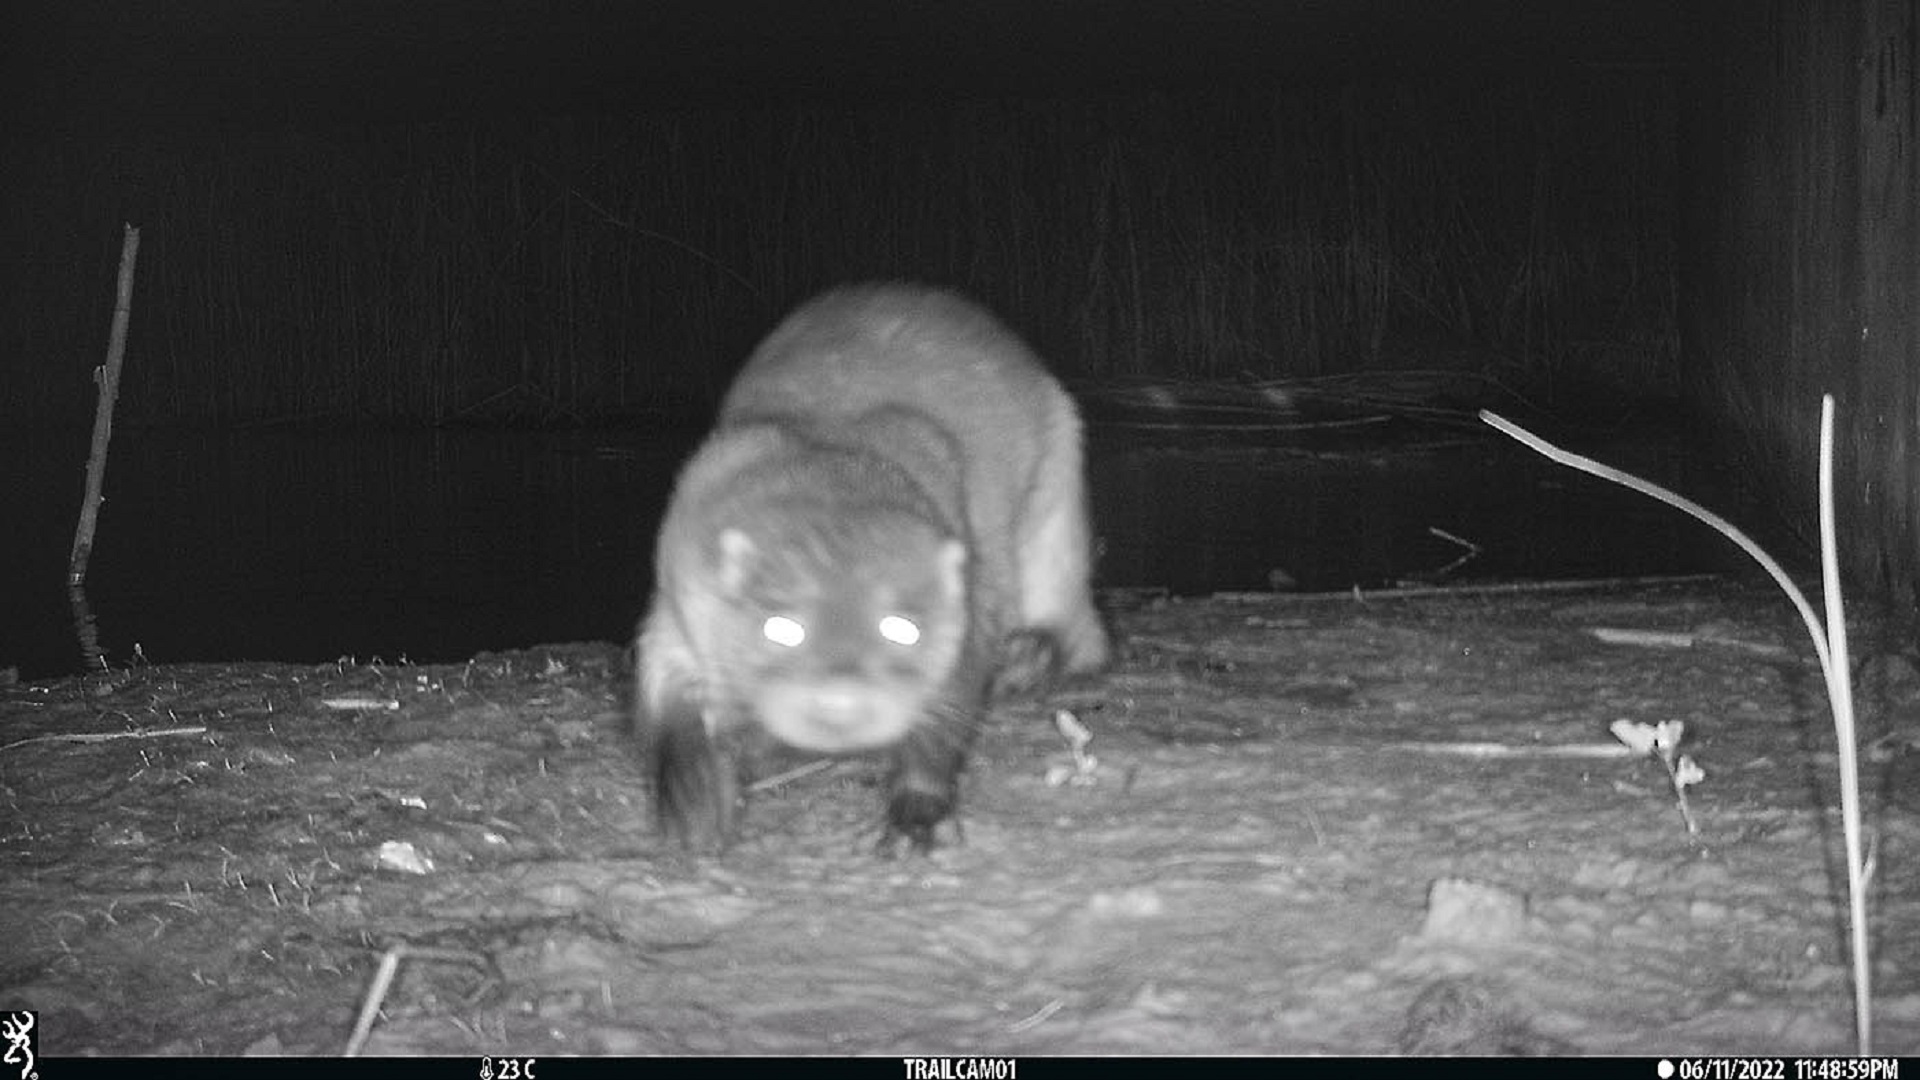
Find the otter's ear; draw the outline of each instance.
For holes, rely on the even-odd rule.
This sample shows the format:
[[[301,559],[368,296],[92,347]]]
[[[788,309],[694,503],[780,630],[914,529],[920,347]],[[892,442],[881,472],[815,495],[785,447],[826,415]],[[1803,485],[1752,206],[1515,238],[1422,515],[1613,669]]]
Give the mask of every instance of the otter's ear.
[[[752,539],[740,529],[730,527],[721,531],[717,538],[720,556],[716,576],[724,593],[736,597],[742,595],[753,568],[753,563],[757,555],[757,549]]]
[[[943,601],[950,606],[963,606],[966,594],[966,573],[967,551],[965,545],[957,539],[949,539],[942,543],[937,554],[937,570]]]

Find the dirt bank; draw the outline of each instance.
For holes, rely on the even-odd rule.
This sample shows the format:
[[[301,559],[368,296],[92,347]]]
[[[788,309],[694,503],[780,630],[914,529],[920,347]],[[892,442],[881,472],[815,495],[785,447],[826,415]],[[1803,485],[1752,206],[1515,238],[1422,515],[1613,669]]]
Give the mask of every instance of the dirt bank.
[[[0,690],[0,1006],[40,1010],[43,1053],[339,1052],[384,949],[410,944],[369,1053],[1084,1053],[1351,1052],[1832,1053],[1853,1046],[1833,738],[1812,653],[1787,603],[1762,585],[1696,583],[1632,588],[1141,604],[1115,618],[1123,662],[1097,685],[1000,709],[967,781],[963,840],[924,858],[877,859],[875,767],[844,761],[784,781],[754,798],[743,844],[720,860],[695,860],[658,842],[620,724],[627,696],[621,649],[598,645],[541,648],[434,668],[369,664],[162,666]],[[1863,782],[1873,842],[1878,1051],[1920,1051],[1919,677],[1910,653],[1861,626]],[[1706,780],[1688,791],[1692,836],[1659,762],[1610,753],[1610,723],[1679,720]],[[1064,706],[1094,735],[1079,770],[1049,715]],[[1666,632],[1631,645],[1602,643],[1595,628]],[[81,743],[47,736],[146,733]]]

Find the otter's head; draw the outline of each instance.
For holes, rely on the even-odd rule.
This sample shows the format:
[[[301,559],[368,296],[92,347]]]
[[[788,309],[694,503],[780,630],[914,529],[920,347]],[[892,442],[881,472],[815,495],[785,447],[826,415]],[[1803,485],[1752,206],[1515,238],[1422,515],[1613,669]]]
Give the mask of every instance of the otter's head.
[[[788,517],[777,535],[728,526],[718,533],[712,570],[728,610],[724,654],[733,668],[724,678],[769,735],[793,748],[826,753],[862,751],[895,744],[916,724],[927,722],[960,655],[967,630],[968,551],[966,545],[916,514],[868,506],[829,522],[803,523]]]

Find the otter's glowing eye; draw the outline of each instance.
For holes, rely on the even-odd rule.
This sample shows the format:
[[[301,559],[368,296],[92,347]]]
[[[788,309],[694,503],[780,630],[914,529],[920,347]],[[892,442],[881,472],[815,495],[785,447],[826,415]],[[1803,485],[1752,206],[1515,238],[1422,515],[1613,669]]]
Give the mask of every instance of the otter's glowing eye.
[[[889,615],[880,619],[879,628],[881,635],[889,641],[904,646],[915,645],[921,638],[920,628],[911,620],[901,616]]]
[[[764,636],[770,641],[789,648],[796,647],[805,640],[806,634],[804,626],[796,620],[786,616],[771,616],[764,622],[762,630]]]

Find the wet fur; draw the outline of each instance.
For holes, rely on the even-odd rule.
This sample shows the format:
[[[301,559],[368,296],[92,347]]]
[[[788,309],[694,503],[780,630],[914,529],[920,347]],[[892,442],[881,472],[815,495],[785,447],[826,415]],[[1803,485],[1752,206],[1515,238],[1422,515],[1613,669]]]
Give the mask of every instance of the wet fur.
[[[636,723],[648,751],[661,827],[697,848],[721,848],[737,833],[744,761],[760,737],[833,753],[884,750],[889,756],[886,846],[899,838],[924,849],[957,803],[959,777],[991,696],[1104,665],[1108,646],[1088,591],[1090,549],[1078,417],[1071,401],[1020,341],[980,308],[949,294],[899,285],[833,292],[799,309],[762,343],[727,396],[715,431],[682,472],[660,534],[654,602],[640,630]],[[908,609],[922,625],[922,643],[905,650],[865,638],[869,616],[881,610]],[[808,612],[809,640],[791,652],[770,647],[759,636],[768,612]]]

